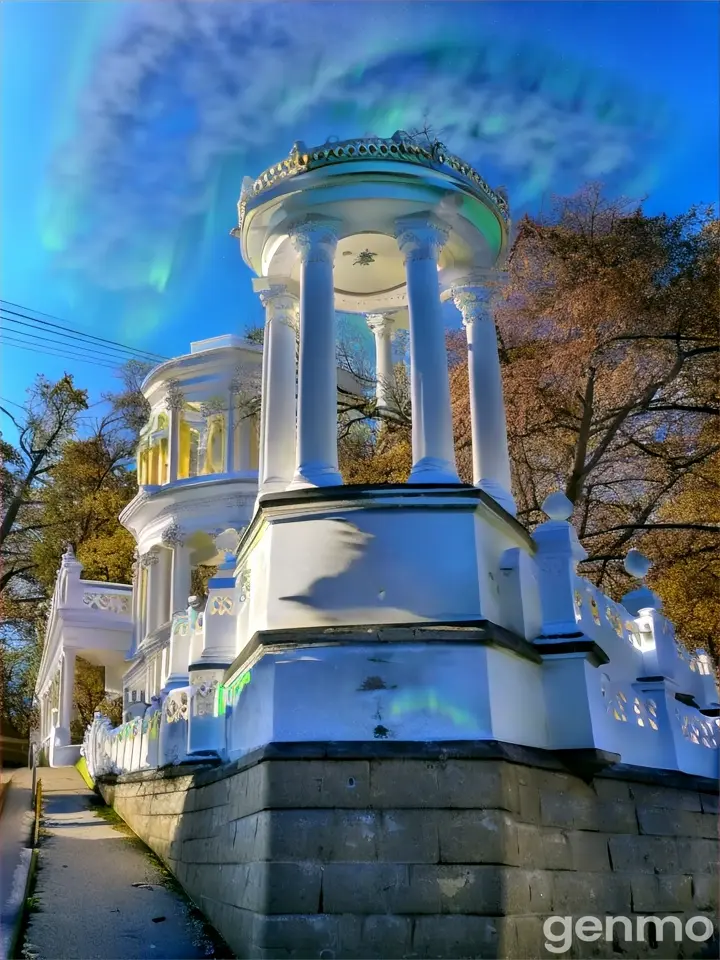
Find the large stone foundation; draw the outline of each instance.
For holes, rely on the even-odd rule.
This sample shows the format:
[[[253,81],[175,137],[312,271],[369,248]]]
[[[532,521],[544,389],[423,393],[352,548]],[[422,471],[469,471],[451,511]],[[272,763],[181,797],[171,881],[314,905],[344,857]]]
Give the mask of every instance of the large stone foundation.
[[[164,861],[240,958],[529,958],[560,955],[546,950],[543,923],[547,917],[709,916],[715,924],[718,904],[717,786],[710,781],[619,766],[608,768],[589,782],[567,769],[553,754],[495,743],[453,744],[276,744],[241,760],[212,769],[181,767],[106,779],[99,785],[103,796]],[[670,941],[627,944],[618,927],[615,942],[576,940],[565,957],[716,957],[717,942]]]

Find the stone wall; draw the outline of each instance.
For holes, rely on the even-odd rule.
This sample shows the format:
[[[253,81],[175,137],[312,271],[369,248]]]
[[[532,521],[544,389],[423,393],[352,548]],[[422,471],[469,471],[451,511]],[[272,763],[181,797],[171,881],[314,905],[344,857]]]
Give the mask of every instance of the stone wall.
[[[179,768],[147,774],[131,774],[100,785],[105,798],[165,862],[240,958],[531,958],[555,955],[544,948],[543,920],[549,916],[707,915],[715,921],[718,903],[717,794],[712,782],[650,776],[652,772],[612,768],[588,783],[568,770],[552,755],[489,744],[426,748],[419,744],[348,744],[311,748],[298,744],[275,747],[217,769]],[[716,944],[662,942],[658,945],[575,941],[570,957],[717,957]]]

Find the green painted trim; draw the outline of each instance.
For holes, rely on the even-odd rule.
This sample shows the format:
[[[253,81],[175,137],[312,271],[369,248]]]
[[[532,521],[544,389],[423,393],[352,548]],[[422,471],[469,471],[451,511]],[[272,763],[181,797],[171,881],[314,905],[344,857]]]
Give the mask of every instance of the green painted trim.
[[[75,765],[75,768],[79,773],[90,790],[95,790],[95,783],[91,777],[88,770],[85,758],[82,755]]]

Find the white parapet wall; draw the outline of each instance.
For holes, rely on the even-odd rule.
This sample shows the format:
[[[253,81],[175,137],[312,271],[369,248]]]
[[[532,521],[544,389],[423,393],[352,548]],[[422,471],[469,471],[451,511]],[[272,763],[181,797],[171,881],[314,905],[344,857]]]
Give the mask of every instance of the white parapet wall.
[[[189,629],[190,684],[164,692],[140,715],[114,730],[99,716],[90,728],[83,748],[92,774],[127,772],[186,762],[213,755],[223,760],[235,760],[271,743],[392,740],[401,742],[496,741],[567,753],[595,750],[613,762],[715,778],[720,754],[720,702],[708,656],[688,653],[678,642],[657,598],[643,586],[627,595],[625,604],[614,602],[576,572],[581,550],[568,520],[556,517],[535,531],[534,552],[522,551],[529,565],[518,580],[518,558],[509,563],[507,537],[493,545],[494,563],[513,575],[517,597],[529,599],[522,582],[540,583],[541,606],[535,614],[536,635],[530,640],[479,615],[440,624],[438,618],[406,623],[340,624],[268,630],[249,629],[247,609],[256,575],[246,577],[245,568],[261,569],[265,548],[262,536],[246,552],[240,543],[237,575],[230,575],[228,562],[211,583],[205,611],[177,615]],[[506,583],[497,593],[507,604],[514,593]],[[305,577],[315,561],[308,559],[294,575]],[[447,569],[453,571],[458,557],[448,559]],[[441,563],[420,556],[415,563]]]

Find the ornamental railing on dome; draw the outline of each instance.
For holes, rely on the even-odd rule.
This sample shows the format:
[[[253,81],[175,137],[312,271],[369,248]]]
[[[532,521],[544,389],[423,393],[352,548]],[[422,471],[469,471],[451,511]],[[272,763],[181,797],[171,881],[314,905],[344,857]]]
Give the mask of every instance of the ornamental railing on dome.
[[[325,166],[371,160],[394,160],[445,171],[461,181],[480,197],[491,201],[505,223],[509,223],[510,217],[508,202],[501,194],[491,188],[480,174],[468,163],[447,151],[444,145],[438,141],[423,144],[405,131],[398,131],[390,138],[368,137],[339,141],[329,141],[320,146],[309,149],[301,142],[296,142],[286,159],[270,167],[251,182],[244,181],[238,206],[238,227],[231,231],[236,237],[242,228],[248,202],[286,179]]]

